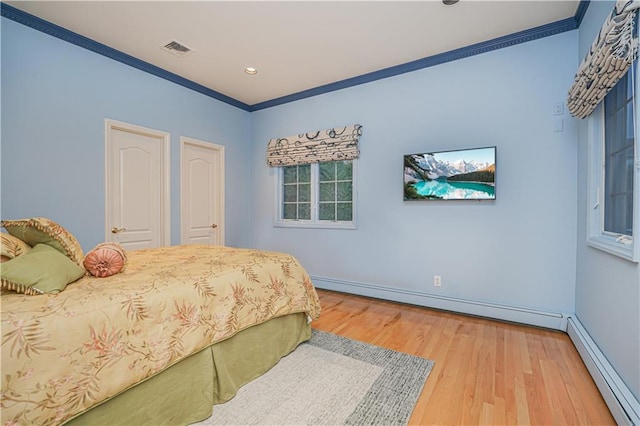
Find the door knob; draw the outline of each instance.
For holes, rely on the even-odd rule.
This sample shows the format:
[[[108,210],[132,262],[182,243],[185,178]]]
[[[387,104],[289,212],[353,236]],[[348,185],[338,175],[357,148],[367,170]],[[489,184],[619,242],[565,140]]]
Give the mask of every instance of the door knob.
[[[126,228],[122,228],[112,227],[111,232],[114,234],[120,233],[121,232],[126,231]]]
[[[212,224],[211,227],[213,229],[215,229],[219,226],[216,224]]]

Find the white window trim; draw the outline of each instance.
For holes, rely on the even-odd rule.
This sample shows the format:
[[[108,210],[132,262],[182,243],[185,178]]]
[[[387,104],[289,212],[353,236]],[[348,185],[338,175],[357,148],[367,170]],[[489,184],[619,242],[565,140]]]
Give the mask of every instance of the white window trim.
[[[604,231],[604,195],[605,191],[604,128],[604,102],[601,102],[588,119],[588,164],[587,229],[587,244],[592,247],[633,262],[640,262],[640,214],[640,158],[637,127],[635,131],[635,154],[633,208],[634,213],[633,222],[634,237],[625,236],[618,234]],[[634,113],[637,118],[639,111],[637,96],[634,99]]]
[[[357,228],[357,166],[358,160],[353,158],[352,163],[352,209],[352,221],[323,221],[317,220],[318,208],[317,195],[319,192],[317,179],[314,179],[311,186],[311,220],[300,220],[282,219],[283,213],[283,192],[282,188],[283,172],[283,167],[277,167],[274,180],[275,182],[275,192],[274,227],[293,228],[343,229],[353,230]]]

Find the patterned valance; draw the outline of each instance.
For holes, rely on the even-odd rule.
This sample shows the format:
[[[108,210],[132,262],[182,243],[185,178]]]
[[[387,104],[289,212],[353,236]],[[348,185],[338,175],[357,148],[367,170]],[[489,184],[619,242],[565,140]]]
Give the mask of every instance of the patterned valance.
[[[348,126],[335,128],[269,140],[267,150],[267,162],[269,166],[274,167],[289,166],[293,165],[353,159],[358,158],[359,154],[358,142],[362,131],[362,125],[356,124]]]
[[[602,27],[590,50],[577,71],[574,83],[569,92],[567,103],[568,108],[572,115],[579,118],[584,118],[591,114],[596,107],[606,95],[625,74],[635,59],[638,47],[638,38],[634,31],[636,11],[640,5],[640,0],[618,0],[613,10]]]

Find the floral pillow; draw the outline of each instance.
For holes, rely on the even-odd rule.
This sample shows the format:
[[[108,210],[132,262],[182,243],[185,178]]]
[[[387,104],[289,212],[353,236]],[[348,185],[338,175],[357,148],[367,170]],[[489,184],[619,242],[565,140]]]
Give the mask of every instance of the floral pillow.
[[[0,233],[0,255],[9,259],[12,259],[21,255],[28,253],[31,249],[31,247],[23,241],[9,234],[5,233]]]
[[[60,225],[53,221],[46,218],[38,217],[36,218],[13,220],[3,220],[0,224],[6,229],[8,233],[23,241],[32,247],[39,243],[49,245],[62,253],[78,265],[83,267],[83,251],[78,241],[70,232]]]
[[[127,258],[125,250],[117,243],[114,242],[100,243],[85,256],[83,264],[87,272],[96,277],[107,277],[121,272],[124,268]]]

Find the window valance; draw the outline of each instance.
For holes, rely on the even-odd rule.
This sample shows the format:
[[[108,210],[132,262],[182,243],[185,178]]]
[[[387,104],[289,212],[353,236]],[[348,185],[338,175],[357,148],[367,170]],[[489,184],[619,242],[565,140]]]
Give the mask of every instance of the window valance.
[[[569,92],[567,103],[568,108],[572,115],[579,118],[588,117],[610,90],[628,70],[636,57],[638,46],[638,38],[634,31],[636,11],[640,6],[640,0],[618,0],[612,12],[605,22],[578,70],[575,77],[575,81]]]
[[[268,142],[267,153],[267,162],[269,166],[276,167],[323,162],[354,159],[359,157],[359,138],[362,133],[362,125],[356,124],[343,127],[339,127],[281,138],[272,139]]]

